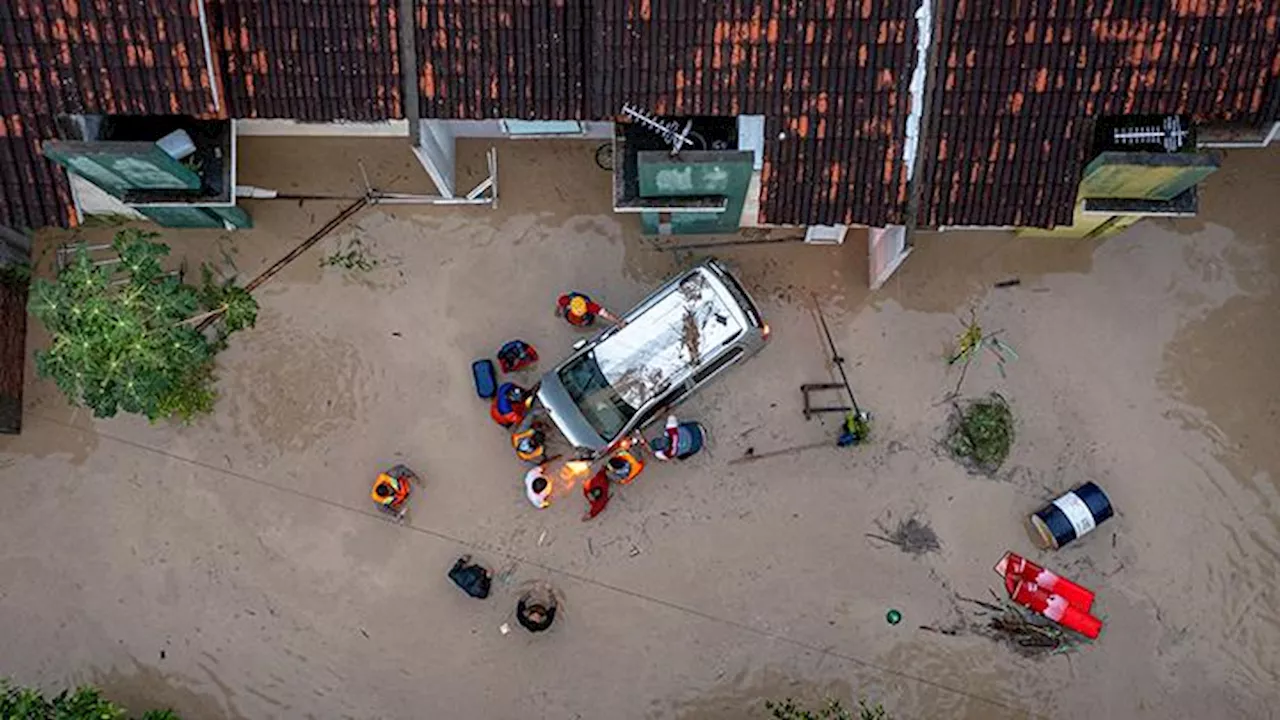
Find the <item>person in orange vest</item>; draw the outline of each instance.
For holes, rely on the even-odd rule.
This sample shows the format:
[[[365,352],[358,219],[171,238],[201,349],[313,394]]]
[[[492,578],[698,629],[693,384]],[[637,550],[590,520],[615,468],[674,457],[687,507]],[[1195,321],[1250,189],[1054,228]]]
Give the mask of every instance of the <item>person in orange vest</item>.
[[[537,465],[543,464],[546,460],[545,435],[541,423],[534,421],[535,412],[528,415],[515,430],[511,437],[512,446],[520,460]]]
[[[610,457],[606,463],[606,470],[610,481],[625,485],[633,481],[644,468],[644,463],[635,455],[628,450],[621,450]]]
[[[541,429],[535,427],[512,434],[512,443],[518,458],[525,462],[536,464],[542,464],[546,458],[545,449],[545,436]]]
[[[385,472],[380,473],[375,480],[371,493],[371,497],[379,509],[403,517],[405,512],[405,505],[411,492],[411,481],[412,473],[406,466],[398,465]]]
[[[568,323],[576,327],[590,327],[598,316],[613,323],[622,324],[621,320],[583,293],[571,291],[558,297],[556,312],[557,316],[563,316]]]
[[[494,421],[504,427],[509,428],[518,424],[523,420],[533,400],[531,393],[518,385],[509,382],[500,385],[491,403],[491,416]]]

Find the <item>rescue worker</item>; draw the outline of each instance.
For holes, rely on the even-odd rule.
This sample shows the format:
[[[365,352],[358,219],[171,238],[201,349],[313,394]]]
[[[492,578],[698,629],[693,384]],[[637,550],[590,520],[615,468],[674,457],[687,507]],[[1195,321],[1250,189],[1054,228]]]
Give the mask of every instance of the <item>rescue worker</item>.
[[[388,471],[378,475],[371,491],[371,497],[377,506],[382,510],[404,516],[404,506],[411,491],[411,485],[407,475],[398,471],[400,465]]]
[[[524,418],[527,411],[532,403],[533,397],[527,390],[513,383],[508,382],[500,385],[491,403],[491,416],[494,421],[503,427],[510,428],[520,423]]]
[[[606,469],[610,481],[625,485],[633,481],[643,468],[644,464],[638,457],[627,450],[622,450],[610,457],[606,464]]]
[[[552,482],[545,469],[550,462],[544,462],[530,470],[525,474],[526,495],[529,500],[536,508],[544,509],[551,504]]]
[[[609,487],[610,483],[607,469],[603,468],[583,485],[583,493],[589,503],[588,508],[581,520],[585,521],[592,519],[606,508],[610,499]]]
[[[546,459],[545,434],[540,423],[534,422],[530,423],[525,422],[520,424],[511,437],[512,446],[520,460],[538,465],[542,464]]]
[[[683,460],[695,454],[701,450],[705,440],[702,426],[696,422],[679,422],[675,415],[670,415],[665,426],[663,436],[648,441],[648,445],[658,459],[663,460]]]
[[[568,323],[576,327],[590,327],[598,316],[613,323],[622,324],[621,320],[586,295],[576,291],[571,291],[557,298],[557,305],[556,314],[565,318]]]
[[[518,623],[527,630],[532,633],[542,632],[548,629],[554,621],[558,604],[556,593],[549,585],[543,582],[539,582],[522,594],[518,601],[516,614]]]

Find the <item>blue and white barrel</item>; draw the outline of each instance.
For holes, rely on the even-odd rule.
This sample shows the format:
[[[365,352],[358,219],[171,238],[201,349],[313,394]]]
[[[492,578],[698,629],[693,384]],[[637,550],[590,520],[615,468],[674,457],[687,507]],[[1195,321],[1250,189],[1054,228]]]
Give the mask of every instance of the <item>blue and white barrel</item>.
[[[1113,511],[1109,498],[1094,482],[1087,482],[1056,499],[1049,505],[1033,514],[1030,519],[1045,548],[1058,549],[1087,534],[1104,521],[1112,517]]]

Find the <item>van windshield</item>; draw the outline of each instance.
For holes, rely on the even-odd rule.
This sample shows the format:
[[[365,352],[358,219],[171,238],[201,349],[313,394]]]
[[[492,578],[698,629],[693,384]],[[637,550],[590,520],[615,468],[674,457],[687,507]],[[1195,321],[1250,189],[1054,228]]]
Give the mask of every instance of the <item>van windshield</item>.
[[[637,409],[626,403],[615,388],[611,386],[602,372],[593,351],[579,357],[561,368],[558,373],[560,381],[591,427],[607,442],[612,440],[617,436],[636,413]]]

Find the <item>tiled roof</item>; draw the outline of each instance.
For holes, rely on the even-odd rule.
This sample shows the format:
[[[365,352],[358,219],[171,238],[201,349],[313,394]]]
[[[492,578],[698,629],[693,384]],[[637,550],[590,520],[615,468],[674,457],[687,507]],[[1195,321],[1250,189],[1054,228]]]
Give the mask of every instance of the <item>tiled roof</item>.
[[[936,69],[929,111],[933,141],[924,151],[923,176],[927,183],[919,217],[921,225],[1048,225],[1070,224],[1081,167],[1090,147],[1094,118],[1109,114],[1188,114],[1199,120],[1257,122],[1276,119],[1280,111],[1279,2],[1210,2],[1206,0],[1118,3],[1095,0],[1059,0],[1052,2],[954,0],[941,3]]]
[[[65,226],[73,223],[74,213],[68,182],[63,171],[41,155],[40,144],[43,140],[56,137],[53,118],[47,114],[25,113],[20,106],[16,111],[6,111],[0,119],[0,225],[23,230],[51,226]]]
[[[375,121],[402,117],[396,8],[399,0],[209,0],[220,31],[228,101],[234,118],[279,118],[309,121],[345,120]]]
[[[768,116],[761,208],[763,220],[773,223],[863,223],[880,225],[898,220],[905,202],[901,139],[907,110],[906,89],[914,54],[914,2],[801,3],[788,0],[717,2],[627,0],[575,3],[558,0],[423,0],[418,17],[421,108],[424,116],[452,118],[499,117],[578,119],[614,119],[627,101],[662,115],[702,114],[709,115],[761,114]]]
[[[428,118],[614,119],[627,101],[660,114],[761,114],[767,117],[761,215],[768,223],[901,223],[907,201],[902,148],[915,50],[915,0],[415,0],[421,112]],[[937,0],[932,84],[918,176],[923,188],[920,224],[1045,225],[1068,222],[1095,116],[1111,113],[1188,113],[1202,120],[1257,122],[1280,117],[1279,3],[1274,0],[1121,2],[1101,0]],[[181,113],[208,116],[370,120],[402,117],[396,0],[20,0],[0,0],[0,223],[21,227],[69,222],[69,196],[64,175],[39,156],[39,142],[55,136],[54,118],[61,113]],[[206,7],[216,81],[209,81],[200,8]]]
[[[590,36],[589,10],[583,10],[583,3],[560,0],[418,0],[416,17],[420,104],[423,117],[470,119],[497,118],[590,119],[584,87],[594,69],[582,46]]]
[[[56,137],[54,117],[60,114],[99,113],[180,113],[217,116],[220,106],[209,77],[198,0],[82,0],[78,2],[51,2],[47,0],[5,0],[0,3],[0,133],[0,223],[18,228],[68,224],[71,220],[69,191],[64,173],[40,155],[40,142]]]
[[[765,164],[762,176],[761,219],[772,224],[818,224],[857,223],[877,225],[898,221],[906,199],[901,140],[908,110],[907,92],[915,46],[914,2],[873,0],[821,3],[766,0],[757,3],[627,2],[598,4],[594,49],[604,66],[593,73],[592,111],[604,115],[616,114],[625,101],[643,105],[660,114],[766,115]]]

